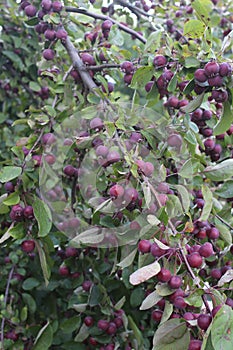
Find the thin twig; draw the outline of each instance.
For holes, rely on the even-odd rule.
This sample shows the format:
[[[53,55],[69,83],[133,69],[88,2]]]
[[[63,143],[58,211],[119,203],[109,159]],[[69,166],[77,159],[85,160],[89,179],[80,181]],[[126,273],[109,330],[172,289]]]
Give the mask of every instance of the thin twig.
[[[138,16],[142,15],[143,16],[147,17],[151,17],[152,15],[146,12],[141,9],[136,7],[129,3],[123,0],[114,0],[115,3],[127,8],[133,13]]]
[[[94,66],[87,66],[87,70],[98,71],[100,71],[104,69],[114,68],[118,68],[122,65],[118,64],[106,64],[108,63],[100,65]]]
[[[223,219],[217,214],[214,214],[214,216],[218,219],[229,228],[232,230],[233,230],[233,227]]]
[[[6,288],[5,292],[4,301],[4,305],[6,308],[7,304],[7,299],[8,299],[10,283],[13,275],[15,266],[13,265],[10,271],[8,276]],[[1,349],[4,350],[4,331],[5,321],[5,317],[2,318],[1,327]]]
[[[64,9],[68,12],[78,13],[81,14],[91,17],[95,19],[99,19],[104,21],[106,20],[110,20],[110,21],[118,26],[118,28],[132,35],[139,40],[145,44],[147,41],[141,34],[123,24],[108,16],[91,12],[87,10],[68,6]]]

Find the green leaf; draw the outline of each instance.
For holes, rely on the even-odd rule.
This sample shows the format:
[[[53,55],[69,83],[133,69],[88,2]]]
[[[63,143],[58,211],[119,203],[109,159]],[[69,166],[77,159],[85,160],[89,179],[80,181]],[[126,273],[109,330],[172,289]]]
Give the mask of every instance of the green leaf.
[[[88,327],[83,323],[79,331],[74,340],[76,342],[82,343],[84,340],[88,338],[89,334],[89,327]]]
[[[170,81],[168,85],[167,90],[170,92],[174,92],[177,86],[177,74],[174,74],[174,75]]]
[[[233,279],[233,269],[229,269],[231,270],[227,270],[225,274],[219,279],[221,280],[219,280],[217,285],[220,287],[221,287],[226,283],[228,283],[232,281]]]
[[[205,29],[205,24],[199,20],[193,19],[188,21],[184,24],[184,35],[188,37],[189,38],[199,38],[204,35]]]
[[[207,25],[210,20],[210,12],[213,6],[212,2],[209,0],[195,0],[193,1],[192,2],[192,6],[196,13],[197,17]]]
[[[45,253],[43,249],[38,241],[35,241],[36,247],[38,251],[39,255],[40,262],[44,278],[45,281],[45,285],[48,286],[49,282],[49,280],[51,273],[50,269],[47,262]]]
[[[21,223],[16,224],[15,226],[9,229],[9,233],[11,237],[13,237],[15,239],[21,239],[25,237],[25,227],[24,223],[21,222]]]
[[[4,166],[0,173],[0,182],[4,183],[16,178],[19,177],[22,171],[23,170],[19,167],[15,166]]]
[[[199,68],[200,64],[200,62],[196,57],[190,56],[186,58],[185,57],[185,62],[184,64],[185,68]],[[187,85],[186,86],[187,88]]]
[[[136,249],[138,248],[135,249],[131,252],[121,261],[117,265],[123,269],[131,265],[133,262],[138,250]]]
[[[39,199],[38,197],[34,196],[34,201],[33,205],[34,213],[36,219],[38,223],[39,229],[38,235],[39,237],[43,237],[47,236],[51,229],[52,225],[52,219],[50,210],[46,203]]]
[[[156,30],[158,31],[153,31],[149,36],[146,43],[145,47],[145,51],[148,51],[154,53],[160,46],[161,37],[162,35],[162,31],[160,30]]]
[[[179,171],[179,175],[184,178],[193,178],[194,174],[198,171],[199,165],[200,164],[197,160],[193,159],[188,159],[182,166],[180,170]]]
[[[34,314],[36,311],[36,307],[37,309],[36,303],[32,296],[30,294],[26,293],[22,293],[22,297],[24,302],[28,307],[30,313]]]
[[[24,68],[24,65],[22,60],[21,60],[20,56],[15,53],[12,51],[3,50],[2,53],[4,55],[8,58],[14,63],[15,67],[17,67],[21,70],[25,69]]]
[[[152,263],[137,270],[133,273],[130,275],[130,279],[129,280],[132,285],[136,285],[142,283],[151,278],[159,273],[161,269],[160,264],[156,261]]]
[[[186,213],[189,211],[190,203],[189,193],[185,187],[181,185],[172,185],[171,187],[176,189],[177,190],[179,195],[180,195],[182,206],[184,210],[185,214]]]
[[[156,290],[154,291],[147,296],[143,301],[140,307],[140,310],[146,310],[151,308],[155,305],[156,305],[158,301],[162,299],[163,298],[159,295],[158,294]]]
[[[65,320],[61,323],[61,330],[65,333],[71,333],[75,331],[80,327],[81,321],[81,317],[78,315]]]
[[[151,350],[187,350],[189,345],[190,339],[190,335],[187,328],[186,324],[183,320],[175,319],[171,319],[162,324],[157,330],[154,335],[153,342],[153,349]]]
[[[40,282],[36,279],[32,277],[29,278],[25,280],[24,281],[22,287],[25,290],[31,290],[40,285]]]
[[[41,87],[37,82],[31,81],[29,84],[30,89],[36,92],[39,92],[41,89]]]
[[[168,284],[162,283],[158,283],[156,286],[156,290],[158,294],[162,297],[170,295],[174,293],[174,290],[169,287]]]
[[[91,289],[89,298],[88,303],[90,306],[91,307],[98,305],[99,305],[103,297],[103,296],[101,292],[100,287],[97,285],[93,285],[93,287]]]
[[[203,92],[203,93],[199,95],[194,99],[190,102],[189,103],[189,104],[181,108],[182,111],[186,113],[190,113],[194,111],[198,108],[199,108],[202,103],[202,102],[204,98],[205,92]]]
[[[203,170],[206,177],[214,181],[221,181],[226,180],[231,178],[233,173],[233,159],[227,159],[218,164],[214,166],[210,166]]]
[[[232,235],[228,228],[227,227],[227,226],[222,223],[217,219],[215,221],[215,225],[217,229],[218,229],[220,233],[220,237],[229,245],[233,244],[232,243]]]
[[[223,305],[219,311],[217,313],[213,320],[211,328],[211,338],[214,349],[217,350],[221,349],[228,350],[232,350],[233,338],[233,312],[232,308],[227,305]]]
[[[212,192],[209,188],[209,187],[204,185],[203,184],[202,189],[203,198],[205,202],[204,206],[202,210],[201,217],[199,219],[200,221],[204,221],[208,220],[210,214],[212,209],[213,201],[213,196]]]
[[[128,316],[129,325],[133,332],[134,337],[135,337],[138,343],[139,348],[140,350],[143,342],[143,339],[142,334],[136,324],[131,316]]]
[[[226,101],[223,105],[223,112],[220,119],[216,125],[213,130],[214,135],[224,134],[223,133],[228,130],[233,122],[233,115],[229,101]]]
[[[52,344],[53,338],[53,329],[52,327],[48,322],[39,332],[37,336],[33,347],[32,350],[48,350]]]
[[[150,81],[154,71],[154,67],[148,66],[144,66],[146,67],[141,67],[137,69],[133,76],[132,83],[131,81],[130,87],[134,89],[143,88],[145,88],[144,87],[148,81]]]
[[[230,181],[227,181],[221,185],[217,190],[216,188],[215,194],[222,198],[232,198],[233,196],[233,180],[228,180]]]
[[[5,205],[10,206],[18,204],[20,202],[20,198],[18,193],[16,192],[14,192],[8,195],[8,196],[3,202]]]
[[[141,303],[145,295],[144,291],[141,287],[137,287],[139,288],[135,288],[131,293],[130,298],[130,303],[131,307],[135,308],[139,306]]]
[[[165,309],[164,307],[162,318],[160,322],[160,326],[161,325],[167,321],[170,317],[173,311],[173,306],[167,299],[165,303]]]

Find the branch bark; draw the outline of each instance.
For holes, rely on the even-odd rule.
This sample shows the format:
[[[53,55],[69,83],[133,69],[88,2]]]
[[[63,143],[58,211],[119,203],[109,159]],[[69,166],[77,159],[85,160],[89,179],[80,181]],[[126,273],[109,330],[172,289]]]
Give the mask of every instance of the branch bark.
[[[140,34],[134,30],[121,23],[120,23],[114,19],[108,16],[100,14],[97,14],[84,9],[74,8],[76,7],[70,7],[68,6],[64,9],[68,12],[70,12],[82,14],[95,19],[99,19],[105,21],[105,20],[109,20],[111,21],[118,26],[118,28],[133,36],[145,44],[147,40]]]

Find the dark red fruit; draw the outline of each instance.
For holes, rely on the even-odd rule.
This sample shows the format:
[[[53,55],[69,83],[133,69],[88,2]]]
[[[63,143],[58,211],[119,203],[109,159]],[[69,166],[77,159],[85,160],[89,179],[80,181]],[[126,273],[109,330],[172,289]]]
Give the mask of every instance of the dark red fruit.
[[[90,121],[90,128],[95,130],[99,130],[103,129],[104,125],[102,119],[98,117],[94,118]]]
[[[11,182],[6,182],[4,186],[6,191],[10,193],[14,192],[15,187],[13,183]]]
[[[117,184],[113,185],[109,190],[109,195],[113,198],[119,198],[123,196],[124,194],[124,189],[121,185]]]
[[[220,103],[224,102],[228,100],[228,94],[226,90],[222,90],[222,89],[220,90],[213,90],[211,96],[211,97],[216,100],[215,101]]]
[[[67,38],[68,34],[67,34],[66,30],[62,29],[58,29],[56,33],[56,38],[62,40],[68,39]]]
[[[212,62],[208,62],[204,67],[204,70],[207,77],[210,77],[217,74],[218,73],[220,68],[218,63],[213,61]]]
[[[83,290],[87,292],[90,291],[92,284],[92,282],[88,280],[87,280],[83,282],[82,285]]]
[[[153,65],[158,68],[165,66],[167,64],[167,60],[165,56],[161,55],[156,55],[158,56],[155,56],[153,61]]]
[[[223,77],[230,75],[232,71],[231,66],[226,62],[224,62],[220,64],[219,67],[219,74]]]
[[[217,306],[213,308],[211,313],[213,318],[214,316],[215,318],[215,316],[220,309],[221,309],[222,305],[217,305]]]
[[[24,12],[28,17],[33,17],[35,16],[37,12],[37,8],[36,7],[32,5],[29,5],[25,7]]]
[[[54,50],[50,49],[45,49],[42,54],[44,58],[44,59],[49,60],[53,60],[55,56],[55,54]]]
[[[66,266],[60,266],[59,269],[59,274],[62,276],[66,277],[70,275],[70,271],[68,267]]]
[[[124,73],[129,74],[133,73],[134,71],[134,67],[133,63],[129,61],[126,61],[121,64],[121,69]]]
[[[106,20],[102,23],[101,27],[103,31],[110,30],[113,24],[114,23],[110,20]]]
[[[18,204],[19,205],[14,205],[11,210],[10,214],[10,218],[14,221],[18,221],[17,222],[22,220],[23,218],[23,209],[24,211],[23,207],[22,207]]]
[[[144,253],[149,253],[151,248],[151,242],[148,240],[144,240],[146,239],[142,240],[138,243],[138,248],[139,252]]]
[[[215,279],[218,280],[221,278],[222,274],[221,269],[215,268],[210,271],[210,276]]]
[[[43,10],[48,11],[50,11],[52,7],[52,1],[50,0],[42,0],[41,2],[41,6]]]
[[[106,159],[107,159],[107,163],[109,164],[112,164],[119,161],[121,159],[120,154],[116,151],[109,151],[109,152]]]
[[[70,177],[74,176],[76,174],[76,170],[72,165],[68,165],[66,166],[65,166],[63,170],[64,174]]]
[[[205,150],[210,151],[214,149],[215,145],[215,140],[211,139],[206,139],[204,142]]]
[[[207,77],[205,73],[205,70],[203,69],[197,69],[194,74],[194,78],[195,78],[197,82],[205,82],[207,81]]]
[[[102,320],[102,319],[98,321],[97,326],[98,328],[104,331],[108,329],[109,325],[109,321],[105,320]]]
[[[214,253],[213,247],[211,243],[210,242],[206,242],[200,247],[199,252],[199,254],[203,257],[207,258],[213,255]]]
[[[183,309],[187,306],[187,304],[182,296],[179,296],[175,298],[173,302],[173,303],[176,308]]]
[[[87,327],[91,327],[94,323],[94,321],[93,317],[89,316],[87,316],[84,318],[84,322]]]
[[[35,244],[34,240],[26,240],[22,242],[21,247],[22,250],[27,253],[31,253],[35,248]]]
[[[169,285],[171,289],[178,289],[182,284],[182,280],[180,276],[172,276],[169,281],[168,284]]]
[[[63,6],[61,2],[59,1],[54,1],[52,4],[52,10],[55,12],[60,12],[62,10]]]
[[[201,255],[197,252],[194,252],[189,255],[187,255],[187,259],[189,264],[192,268],[200,268],[203,262]]]
[[[65,255],[68,259],[70,257],[74,257],[78,256],[78,249],[73,247],[66,247],[65,251]]]
[[[42,143],[45,145],[51,145],[56,142],[56,136],[55,138],[54,134],[50,133],[47,133],[43,135],[42,139]]]
[[[159,281],[162,282],[168,282],[170,279],[171,278],[171,274],[170,270],[166,269],[163,266],[160,271],[156,276]]]
[[[56,38],[56,34],[55,30],[51,29],[47,29],[44,33],[45,38],[51,41],[55,39]]]
[[[218,239],[220,234],[219,230],[215,227],[213,227],[211,228],[206,231],[207,233],[207,235],[209,239],[214,239],[212,240]]]
[[[198,318],[197,319],[197,323],[200,329],[205,330],[207,330],[212,320],[212,317],[210,315],[206,314],[200,314]]]
[[[160,310],[154,310],[151,315],[152,319],[157,322],[160,322],[163,314],[164,313]]]
[[[81,58],[83,62],[84,63],[88,65],[95,65],[96,63],[94,57],[88,53],[87,54],[86,52],[82,54],[81,57]]]
[[[188,350],[201,350],[202,345],[202,341],[194,339],[190,341]]]
[[[108,327],[106,331],[107,333],[107,334],[111,335],[115,335],[117,331],[117,327],[115,323],[114,322],[110,322]]]
[[[25,207],[23,211],[23,214],[26,219],[30,219],[34,218],[34,214],[33,207],[28,205],[28,206]]]

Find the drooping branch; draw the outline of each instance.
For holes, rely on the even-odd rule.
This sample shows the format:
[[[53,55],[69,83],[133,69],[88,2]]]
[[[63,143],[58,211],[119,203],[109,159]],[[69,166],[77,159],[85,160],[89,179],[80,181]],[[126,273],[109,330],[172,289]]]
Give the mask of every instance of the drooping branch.
[[[70,12],[82,14],[95,19],[99,19],[105,21],[105,20],[109,20],[113,23],[117,25],[119,29],[123,30],[125,32],[130,34],[145,44],[146,43],[146,39],[139,33],[123,24],[108,16],[91,12],[85,9],[81,9],[67,6],[65,9],[68,12]]]
[[[141,9],[134,6],[126,1],[122,0],[114,0],[114,3],[121,5],[122,7],[126,7],[127,8],[133,13],[138,16],[141,15],[146,17],[150,17],[151,15]]]
[[[107,64],[103,64],[95,66],[87,66],[87,70],[98,71],[100,71],[104,69],[116,68],[120,68],[121,65],[119,64],[111,64],[105,63]]]
[[[98,87],[90,75],[86,67],[73,44],[69,38],[68,36],[67,38],[63,43],[63,44],[67,51],[70,57],[74,68],[77,69],[78,73],[79,73],[84,84],[90,91]]]

